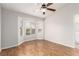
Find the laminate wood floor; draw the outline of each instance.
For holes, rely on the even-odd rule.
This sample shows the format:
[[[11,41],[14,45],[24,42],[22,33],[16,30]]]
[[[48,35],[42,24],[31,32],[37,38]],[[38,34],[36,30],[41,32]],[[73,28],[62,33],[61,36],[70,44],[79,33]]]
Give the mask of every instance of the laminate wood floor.
[[[75,56],[79,55],[79,49],[67,47],[56,43],[50,42],[46,40],[35,40],[31,41],[25,42],[20,45],[16,47],[5,49],[4,48],[0,54],[2,56]]]

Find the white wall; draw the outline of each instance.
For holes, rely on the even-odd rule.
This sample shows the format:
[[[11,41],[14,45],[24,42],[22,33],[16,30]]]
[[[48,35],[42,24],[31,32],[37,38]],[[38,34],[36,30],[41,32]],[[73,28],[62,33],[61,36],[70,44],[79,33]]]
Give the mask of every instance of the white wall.
[[[74,23],[75,35],[75,43],[79,43],[79,14],[78,14],[74,16]]]
[[[0,51],[1,49],[1,5],[0,7]]]
[[[46,17],[45,24],[45,39],[50,41],[58,43],[64,45],[71,47],[75,47],[74,43],[75,45],[74,31],[74,24],[73,19],[74,21],[74,16],[77,14],[79,14],[79,4],[68,4],[67,6],[58,11],[54,14],[51,16],[47,18]]]
[[[7,48],[13,47],[18,45],[18,43],[23,42],[26,40],[27,41],[29,40],[27,39],[22,39],[22,37],[19,38],[18,35],[18,31],[19,33],[18,28],[18,20],[19,22],[18,16],[21,17],[22,17],[22,20],[26,20],[24,18],[27,18],[26,21],[29,17],[31,20],[40,20],[43,18],[40,18],[29,15],[18,12],[10,10],[3,8],[2,9],[2,19],[1,23],[2,21],[1,30],[2,30],[1,33],[2,37],[1,35],[2,38],[1,43],[1,47],[2,49]],[[23,36],[24,36],[24,35],[23,34]]]
[[[18,28],[17,22],[18,24],[18,20],[15,12],[9,10],[3,9],[2,10],[2,19],[1,24],[2,22],[1,29],[1,39],[2,37],[1,43],[1,47],[2,49],[10,47],[16,46],[18,42],[18,32],[17,32],[18,30],[17,26]]]

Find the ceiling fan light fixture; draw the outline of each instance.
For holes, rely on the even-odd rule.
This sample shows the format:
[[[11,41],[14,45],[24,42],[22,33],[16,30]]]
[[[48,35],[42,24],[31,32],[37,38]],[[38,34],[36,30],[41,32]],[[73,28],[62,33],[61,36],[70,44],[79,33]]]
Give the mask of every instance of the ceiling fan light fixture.
[[[42,12],[46,12],[46,9],[44,8],[43,7]]]
[[[44,13],[42,14],[45,15],[46,9],[47,8],[44,8],[40,10]]]
[[[45,12],[43,12],[43,15],[45,15]]]

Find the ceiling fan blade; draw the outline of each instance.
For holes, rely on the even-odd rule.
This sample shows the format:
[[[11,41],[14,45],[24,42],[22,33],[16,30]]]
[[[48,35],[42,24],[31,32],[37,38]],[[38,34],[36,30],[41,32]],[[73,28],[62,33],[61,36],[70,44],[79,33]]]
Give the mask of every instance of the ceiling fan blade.
[[[56,11],[56,9],[47,8],[47,10],[54,11]]]
[[[47,7],[53,4],[54,3],[49,3],[48,2]]]

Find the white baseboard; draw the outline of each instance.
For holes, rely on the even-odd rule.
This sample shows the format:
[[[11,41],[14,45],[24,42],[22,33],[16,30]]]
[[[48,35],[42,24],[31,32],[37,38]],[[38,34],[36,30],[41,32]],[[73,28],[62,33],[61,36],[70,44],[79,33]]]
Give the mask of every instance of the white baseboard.
[[[18,46],[22,44],[22,43],[26,41],[24,40],[19,42],[18,41]]]
[[[2,47],[1,50],[4,49],[6,49],[18,46],[17,44],[15,45],[6,47]]]
[[[47,40],[51,42],[52,42],[63,45],[64,46],[70,47],[71,48],[75,48],[75,46],[72,46],[65,44],[58,42],[53,41],[51,40]]]
[[[23,40],[19,42],[18,41],[18,46],[22,44],[24,42],[34,40],[36,39],[29,39],[27,40]]]
[[[4,49],[5,49],[18,46],[22,44],[22,43],[28,41],[32,41],[30,40],[23,40],[19,42],[15,45],[10,46],[6,47],[2,47],[1,50]]]
[[[18,44],[12,46],[4,47],[0,50],[5,49],[18,46],[22,44],[24,42],[34,40],[36,39],[30,39],[28,40],[23,40],[19,42],[18,43]]]

